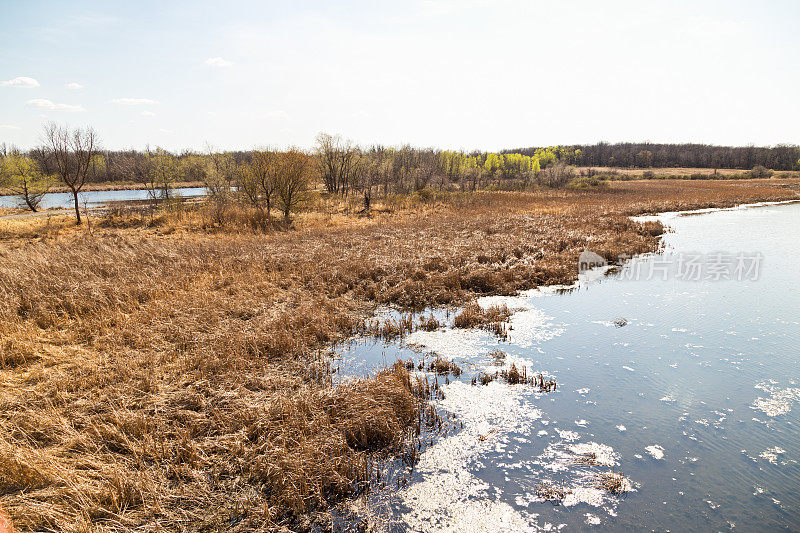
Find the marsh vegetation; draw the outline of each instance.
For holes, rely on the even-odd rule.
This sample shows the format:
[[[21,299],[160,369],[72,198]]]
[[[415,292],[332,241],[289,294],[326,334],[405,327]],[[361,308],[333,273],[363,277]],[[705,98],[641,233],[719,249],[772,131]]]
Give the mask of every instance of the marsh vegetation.
[[[168,530],[273,530],[284,526],[299,527],[334,503],[363,491],[374,461],[401,452],[416,429],[431,393],[400,363],[369,377],[334,386],[326,346],[365,331],[387,339],[413,329],[437,329],[433,317],[379,323],[371,318],[378,305],[409,311],[432,306],[461,307],[455,318],[458,327],[485,327],[501,336],[509,308],[483,310],[470,303],[477,295],[509,295],[538,285],[570,283],[577,277],[577,257],[587,246],[609,260],[657,249],[660,224],[632,222],[629,215],[798,197],[779,182],[615,182],[607,187],[573,190],[542,187],[522,192],[453,190],[413,186],[416,171],[405,178],[406,193],[375,194],[383,184],[358,185],[347,194],[317,189],[310,155],[288,150],[256,162],[244,182],[229,182],[227,158],[212,161],[216,189],[204,201],[190,202],[162,197],[156,205],[107,210],[78,227],[67,217],[0,221],[0,500],[19,528],[82,531],[98,528],[129,531],[146,525]],[[296,177],[303,187],[275,196],[279,212],[273,221],[273,200],[263,183],[275,169]],[[453,362],[435,358],[428,367],[435,374],[460,374]],[[505,377],[510,382],[546,382],[518,371]]]

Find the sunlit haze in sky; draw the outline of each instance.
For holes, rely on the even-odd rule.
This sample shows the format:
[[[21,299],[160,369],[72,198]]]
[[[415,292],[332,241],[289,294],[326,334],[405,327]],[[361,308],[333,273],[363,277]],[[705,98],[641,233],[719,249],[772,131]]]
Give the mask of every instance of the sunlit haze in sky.
[[[28,147],[38,144],[43,121],[94,126],[106,148],[161,146],[171,149],[246,148],[269,145],[311,147],[318,132],[338,133],[361,144],[409,144],[443,148],[497,150],[503,148],[610,141],[697,142],[719,144],[800,144],[800,1],[569,1],[475,0],[219,2],[206,1],[54,2],[0,0],[0,141]]]

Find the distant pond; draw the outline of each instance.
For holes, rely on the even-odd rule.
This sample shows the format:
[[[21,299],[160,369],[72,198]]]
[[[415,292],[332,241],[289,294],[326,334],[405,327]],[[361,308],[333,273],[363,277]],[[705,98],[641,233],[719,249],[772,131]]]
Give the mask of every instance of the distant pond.
[[[87,191],[79,194],[79,202],[82,208],[85,203],[89,207],[95,207],[115,202],[145,200],[149,198],[147,190],[112,190],[108,191]],[[48,209],[69,208],[73,207],[73,197],[71,193],[50,193],[44,196],[40,205],[41,209]],[[202,187],[191,187],[174,189],[172,194],[185,198],[191,198],[206,195],[206,189]],[[7,208],[24,207],[24,202],[17,196],[10,196],[0,196],[0,208]]]

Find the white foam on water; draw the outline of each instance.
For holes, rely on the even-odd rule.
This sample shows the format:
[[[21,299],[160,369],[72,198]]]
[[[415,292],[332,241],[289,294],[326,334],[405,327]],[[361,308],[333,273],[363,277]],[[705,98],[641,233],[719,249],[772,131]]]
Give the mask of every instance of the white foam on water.
[[[473,354],[485,352],[487,345],[491,346],[494,339],[489,332],[478,329],[453,329],[451,330],[427,332],[422,330],[418,330],[408,335],[405,339],[406,343],[423,345],[447,359],[455,359],[460,358],[467,354]]]
[[[775,446],[766,450],[759,454],[759,458],[765,459],[772,464],[777,465],[779,458],[778,456],[787,452],[783,449],[777,446]]]
[[[482,456],[509,442],[509,433],[514,432],[530,436],[532,422],[540,418],[542,413],[523,403],[524,388],[494,381],[485,386],[472,386],[459,381],[455,381],[442,388],[446,398],[434,402],[438,407],[457,416],[464,428],[459,432],[442,438],[421,455],[417,468],[424,480],[410,485],[400,493],[401,500],[411,510],[401,516],[410,530],[419,531],[519,531],[534,530],[536,526],[530,519],[506,503],[499,501],[497,493],[490,493],[490,486],[476,477],[470,471]]]
[[[764,412],[767,416],[774,417],[786,414],[791,411],[794,404],[800,401],[800,388],[778,388],[774,380],[769,380],[758,384],[754,387],[768,393],[771,396],[767,398],[761,397],[756,399],[751,406],[752,409]]]
[[[545,470],[559,474],[559,478],[566,476],[570,479],[564,485],[567,493],[561,504],[566,507],[584,504],[594,507],[602,507],[609,515],[614,516],[616,512],[617,499],[598,486],[598,474],[597,467],[612,467],[617,466],[619,457],[612,447],[605,444],[593,442],[564,444],[563,442],[549,444],[541,456],[534,463],[542,465]],[[580,459],[588,454],[593,454],[596,464],[588,467],[581,463]],[[623,478],[623,491],[636,491],[632,482],[627,478]]]
[[[545,315],[543,311],[535,308],[530,308],[514,313],[510,319],[510,325],[513,329],[509,331],[509,336],[513,341],[514,345],[520,347],[529,347],[554,338],[564,333],[564,328],[556,325],[550,322],[551,318]]]
[[[568,448],[572,453],[579,455],[594,454],[597,464],[605,466],[613,466],[617,464],[617,455],[611,446],[594,442],[589,442],[585,443],[578,443],[569,445]]]
[[[568,442],[574,441],[579,439],[580,435],[573,431],[567,430],[563,430],[555,429],[561,439]]]
[[[504,304],[514,311],[509,320],[508,335],[513,338],[513,343],[520,347],[530,347],[560,335],[564,332],[564,328],[551,323],[552,317],[547,317],[542,310],[531,306],[531,297],[535,295],[528,292],[515,296],[491,296],[479,298],[477,302],[484,309],[494,305]]]
[[[571,491],[565,498],[562,503],[566,507],[577,505],[583,503],[590,505],[594,507],[599,507],[603,505],[606,496],[605,492],[601,489],[590,486],[579,486],[570,488]]]
[[[661,460],[664,458],[665,452],[664,448],[658,445],[653,445],[649,446],[646,446],[645,449],[653,458],[657,460]]]

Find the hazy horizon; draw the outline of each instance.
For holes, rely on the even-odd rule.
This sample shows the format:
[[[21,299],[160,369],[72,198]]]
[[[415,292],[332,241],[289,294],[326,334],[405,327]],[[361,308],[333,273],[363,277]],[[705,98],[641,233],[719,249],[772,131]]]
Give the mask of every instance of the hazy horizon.
[[[350,2],[330,6],[318,1],[295,3],[228,2],[222,10],[214,2],[172,3],[142,2],[117,7],[94,1],[19,3],[1,0],[0,42],[5,53],[0,59],[0,140],[27,148],[38,143],[43,121],[94,126],[107,149],[160,145],[171,150],[202,149],[207,143],[222,149],[244,149],[265,145],[310,147],[319,131],[338,133],[360,144],[412,145],[471,150],[495,150],[531,146],[626,142],[691,142],[724,145],[800,144],[800,109],[795,88],[800,80],[796,57],[800,38],[795,30],[800,5],[785,0],[757,6],[742,2],[569,3],[467,0],[417,1],[400,6],[386,2]]]

